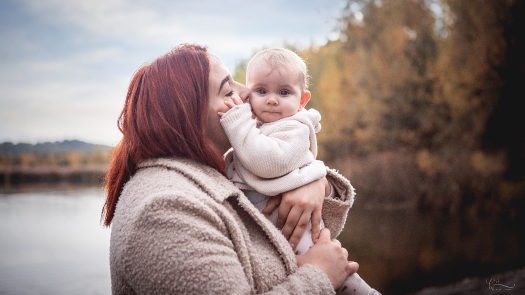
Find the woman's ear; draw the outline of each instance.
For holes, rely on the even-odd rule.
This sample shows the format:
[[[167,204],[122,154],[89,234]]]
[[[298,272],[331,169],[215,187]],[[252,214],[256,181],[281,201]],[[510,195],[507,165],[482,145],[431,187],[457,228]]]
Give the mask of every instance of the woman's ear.
[[[300,102],[299,110],[301,110],[305,107],[309,100],[311,95],[310,91],[306,90],[302,94]]]

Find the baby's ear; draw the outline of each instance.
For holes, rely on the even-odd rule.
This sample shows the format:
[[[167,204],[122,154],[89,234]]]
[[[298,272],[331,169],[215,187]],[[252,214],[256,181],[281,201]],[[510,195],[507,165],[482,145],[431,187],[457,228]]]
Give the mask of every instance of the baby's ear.
[[[301,110],[305,107],[309,100],[311,96],[311,95],[310,91],[306,90],[302,94],[300,102],[299,110]]]

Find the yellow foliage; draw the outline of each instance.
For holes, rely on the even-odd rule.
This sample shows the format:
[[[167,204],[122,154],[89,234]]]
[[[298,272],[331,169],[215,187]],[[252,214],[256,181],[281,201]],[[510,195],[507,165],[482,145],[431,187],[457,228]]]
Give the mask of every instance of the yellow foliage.
[[[57,165],[64,166],[77,166],[95,164],[109,164],[110,152],[106,153],[102,151],[102,149],[98,148],[92,153],[78,153],[72,150],[65,153],[54,153],[46,154],[30,153],[14,154],[12,155],[0,154],[0,166],[4,167],[15,166],[31,167],[38,166],[53,166]]]
[[[247,61],[245,60],[240,62],[236,65],[233,76],[233,79],[236,81],[244,85],[246,85],[246,73]]]
[[[81,163],[81,159],[79,155],[76,152],[72,151],[68,151],[66,155],[67,161],[67,162],[70,166],[74,166],[75,167],[80,165]]]
[[[430,175],[432,175],[439,171],[441,161],[439,156],[431,154],[429,150],[424,149],[419,151],[418,151],[416,155],[416,162],[420,170]]]
[[[108,163],[109,161],[109,154],[105,154],[100,148],[97,148],[93,154],[91,154],[87,160],[87,162],[95,164],[99,164]]]
[[[20,165],[24,167],[26,167],[35,166],[37,163],[37,158],[34,154],[28,153],[22,153],[20,156]]]
[[[471,165],[474,170],[479,173],[485,175],[489,175],[503,171],[505,167],[505,164],[502,156],[494,156],[488,155],[479,150],[472,153],[471,158]]]

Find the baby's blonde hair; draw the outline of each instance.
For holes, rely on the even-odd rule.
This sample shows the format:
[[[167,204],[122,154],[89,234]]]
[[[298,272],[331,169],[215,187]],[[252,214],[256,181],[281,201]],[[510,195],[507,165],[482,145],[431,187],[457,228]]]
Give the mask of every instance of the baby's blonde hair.
[[[259,52],[250,60],[247,66],[246,73],[246,80],[248,81],[253,68],[263,63],[267,64],[273,69],[277,68],[282,66],[291,71],[299,73],[299,80],[303,87],[307,90],[309,75],[308,77],[307,69],[306,65],[303,59],[294,52],[290,50],[283,48],[269,48],[271,49],[266,49]]]

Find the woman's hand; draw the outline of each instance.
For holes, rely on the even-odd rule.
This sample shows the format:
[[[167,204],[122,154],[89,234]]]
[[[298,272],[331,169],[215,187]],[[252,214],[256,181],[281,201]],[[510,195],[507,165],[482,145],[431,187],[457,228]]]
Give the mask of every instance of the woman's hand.
[[[316,243],[319,237],[322,207],[324,198],[330,194],[330,188],[326,176],[313,182],[282,194],[282,201],[280,196],[272,197],[263,211],[266,214],[270,214],[279,205],[279,209],[277,223],[276,225],[278,229],[282,229],[282,233],[294,249],[305,230],[307,225],[311,217],[312,227],[312,240]]]
[[[318,242],[304,255],[296,255],[298,266],[309,264],[319,267],[329,278],[335,290],[339,288],[346,278],[358,270],[359,266],[356,262],[351,262],[347,261],[348,257],[348,253],[346,249],[341,247],[341,243],[337,239],[330,240],[330,233],[328,229],[324,228],[321,232]]]

